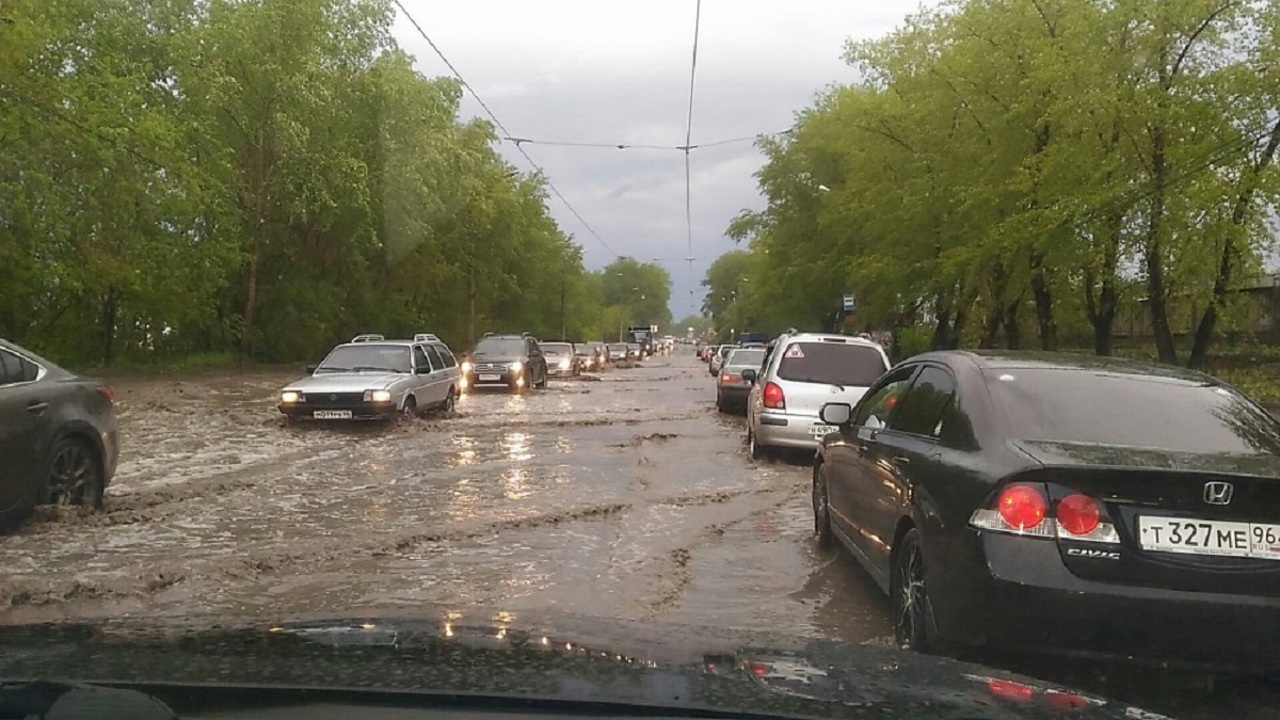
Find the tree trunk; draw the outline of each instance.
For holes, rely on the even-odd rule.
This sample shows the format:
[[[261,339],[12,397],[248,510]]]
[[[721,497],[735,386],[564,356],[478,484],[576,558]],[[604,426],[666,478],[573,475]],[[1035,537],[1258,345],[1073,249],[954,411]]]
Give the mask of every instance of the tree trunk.
[[[259,263],[259,256],[256,248],[250,254],[247,266],[247,272],[246,287],[239,346],[239,360],[243,361],[250,350],[255,311],[257,286],[257,278]]]
[[[1057,351],[1057,344],[1056,323],[1053,312],[1053,302],[1052,293],[1045,275],[1043,264],[1043,255],[1037,251],[1033,251],[1030,264],[1032,272],[1031,281],[1031,286],[1035,304],[1038,324],[1041,349],[1047,351]]]
[[[1206,369],[1208,361],[1208,351],[1211,345],[1218,316],[1218,309],[1224,301],[1234,274],[1238,250],[1229,236],[1225,239],[1214,284],[1212,300],[1198,324],[1188,362],[1188,368]],[[1245,232],[1251,204],[1256,191],[1256,180],[1271,165],[1280,143],[1280,120],[1273,126],[1263,153],[1251,169],[1248,177],[1242,179],[1241,188],[1236,198],[1231,220],[1233,227]]]
[[[118,310],[118,304],[116,295],[113,289],[108,291],[104,299],[101,319],[102,341],[102,358],[104,367],[111,367],[116,359],[114,350]]]
[[[1165,135],[1162,126],[1151,129],[1152,149],[1151,172],[1153,187],[1145,240],[1144,261],[1147,279],[1148,303],[1159,361],[1168,364],[1177,364],[1177,352],[1168,318],[1167,301],[1167,290],[1163,273],[1163,250],[1162,235],[1164,227],[1166,170]]]
[[[948,334],[948,340],[946,349],[959,349],[962,339],[963,330],[968,317],[967,308],[969,304],[962,301],[955,308],[950,330]],[[963,296],[959,293],[957,293],[958,298]]]
[[[951,310],[946,301],[940,298],[937,303],[936,318],[936,323],[930,346],[931,350],[937,350],[948,349],[951,333],[950,325],[951,317]]]
[[[1019,307],[1022,301],[1016,300],[1005,305],[1002,320],[1006,342],[1006,347],[1011,350],[1015,350],[1020,349],[1021,345],[1020,323],[1018,317]]]
[[[999,335],[1003,319],[1004,306],[997,299],[992,301],[985,318],[981,337],[979,343],[979,348],[990,349],[998,347]]]

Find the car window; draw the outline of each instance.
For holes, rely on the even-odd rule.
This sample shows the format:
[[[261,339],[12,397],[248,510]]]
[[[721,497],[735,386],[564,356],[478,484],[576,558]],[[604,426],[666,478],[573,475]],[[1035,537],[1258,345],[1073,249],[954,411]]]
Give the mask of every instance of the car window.
[[[427,356],[422,346],[413,346],[414,364],[416,368],[432,367],[428,360]]]
[[[521,339],[511,338],[485,338],[480,340],[475,349],[475,354],[509,355],[513,355],[521,353],[527,344]]]
[[[911,378],[915,370],[914,366],[901,368],[883,380],[881,384],[860,402],[855,413],[853,425],[871,428],[882,428],[887,426],[897,404],[908,387]]]
[[[526,353],[531,356],[539,353],[540,349],[539,345],[531,339],[526,341]]]
[[[442,360],[445,368],[453,368],[457,366],[457,360],[449,349],[443,346],[432,346],[437,352],[439,356]]]
[[[444,368],[444,362],[435,348],[428,346],[425,349],[426,354],[430,361],[430,364],[433,371],[438,371]]]
[[[0,385],[14,383],[22,381],[23,375],[19,357],[5,350],[0,350]]]
[[[839,342],[812,341],[808,342],[796,342],[786,346],[778,365],[777,376],[783,380],[860,387],[871,386],[888,369],[880,350],[863,345]]]
[[[764,358],[764,350],[760,349],[740,349],[731,352],[725,362],[725,365],[739,367],[756,367],[760,366]]]
[[[412,354],[407,346],[369,343],[361,343],[336,347],[317,368],[319,372],[373,371],[409,372]]]
[[[1170,450],[1188,453],[1246,454],[1280,455],[1280,422],[1232,390],[1207,382],[1160,376],[1069,368],[994,368],[987,373],[987,383],[997,407],[1002,411],[1008,435],[1022,439]]]
[[[907,392],[891,424],[892,429],[913,434],[938,437],[942,434],[945,412],[952,401],[955,391],[955,383],[950,373],[938,367],[925,366]]]

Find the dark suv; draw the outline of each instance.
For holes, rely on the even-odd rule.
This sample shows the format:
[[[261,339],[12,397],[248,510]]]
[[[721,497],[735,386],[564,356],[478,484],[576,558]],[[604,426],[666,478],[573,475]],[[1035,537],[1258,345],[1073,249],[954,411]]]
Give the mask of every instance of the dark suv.
[[[490,333],[480,340],[463,366],[466,387],[471,388],[488,385],[505,385],[515,392],[531,387],[546,388],[548,374],[547,363],[536,339],[528,333],[520,335],[498,335]]]

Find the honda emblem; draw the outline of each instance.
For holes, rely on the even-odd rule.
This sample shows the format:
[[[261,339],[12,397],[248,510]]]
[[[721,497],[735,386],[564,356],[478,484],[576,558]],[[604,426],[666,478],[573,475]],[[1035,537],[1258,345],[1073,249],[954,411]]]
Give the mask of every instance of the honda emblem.
[[[1225,482],[1216,481],[1206,483],[1204,487],[1203,499],[1205,503],[1213,505],[1228,505],[1232,500],[1234,488],[1232,484]]]

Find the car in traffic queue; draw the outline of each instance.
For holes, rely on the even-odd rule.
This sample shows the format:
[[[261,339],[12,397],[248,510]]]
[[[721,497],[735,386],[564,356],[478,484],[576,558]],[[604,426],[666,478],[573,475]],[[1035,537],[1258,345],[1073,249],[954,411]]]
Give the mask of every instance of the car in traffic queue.
[[[366,334],[356,336],[351,342],[338,345],[317,365],[308,369],[309,375],[282,388],[277,409],[290,420],[385,420],[422,415],[430,411],[451,412],[463,386],[462,374],[456,358],[446,344],[434,335],[423,333],[410,340],[385,339],[382,335]]]
[[[548,364],[539,344],[532,334],[506,335],[487,333],[477,344],[462,366],[468,389],[484,386],[505,386],[514,393],[531,388],[546,388],[548,380]]]
[[[572,343],[564,342],[548,342],[539,344],[546,359],[549,377],[576,377],[581,371],[580,361],[575,347]]]
[[[752,384],[741,375],[744,370],[759,370],[765,358],[765,352],[762,347],[754,349],[735,349],[731,351],[717,377],[716,408],[723,413],[740,410],[745,411]]]
[[[710,357],[708,371],[713,376],[718,375],[725,360],[732,351],[739,346],[729,344],[716,346]]]
[[[119,455],[119,439],[113,387],[97,380],[77,375],[20,346],[0,339],[0,529],[9,530],[29,517],[37,505],[80,505],[99,509],[117,467]]]
[[[941,351],[915,356],[883,375],[856,406],[843,401],[824,405],[822,419],[838,428],[823,439],[813,470],[814,535],[824,544],[837,538],[888,595],[898,645],[924,650],[946,642],[1136,658],[1175,665],[1200,664],[1274,674],[1280,667],[1272,642],[1258,642],[1280,628],[1280,421],[1236,390],[1207,375],[1174,367],[1072,354]]]
[[[747,441],[752,459],[762,459],[774,451],[785,449],[811,451],[816,449],[823,434],[834,431],[835,427],[821,421],[819,411],[825,403],[837,401],[855,404],[866,391],[891,365],[882,347],[868,340],[835,334],[787,332],[775,340],[771,349],[766,350],[767,359],[759,370],[743,370],[742,377],[753,384],[747,407]]]
[[[626,356],[627,360],[634,363],[638,363],[646,358],[645,347],[639,343],[630,342],[626,344]]]
[[[596,347],[588,343],[574,343],[574,355],[577,361],[580,371],[598,372],[603,369],[604,364]]]

